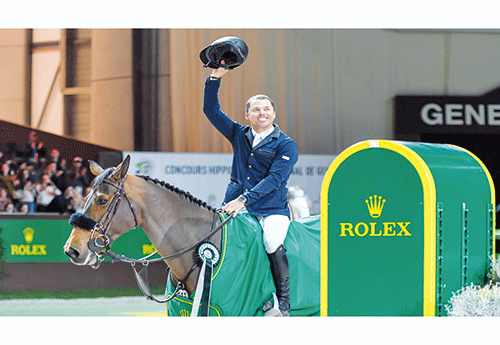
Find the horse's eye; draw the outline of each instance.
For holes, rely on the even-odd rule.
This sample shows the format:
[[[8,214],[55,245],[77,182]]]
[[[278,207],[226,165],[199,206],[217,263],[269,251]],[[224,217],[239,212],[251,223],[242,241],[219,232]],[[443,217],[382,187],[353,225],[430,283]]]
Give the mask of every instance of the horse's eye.
[[[96,204],[99,206],[102,206],[106,204],[108,201],[107,199],[103,198],[99,198],[96,200]]]

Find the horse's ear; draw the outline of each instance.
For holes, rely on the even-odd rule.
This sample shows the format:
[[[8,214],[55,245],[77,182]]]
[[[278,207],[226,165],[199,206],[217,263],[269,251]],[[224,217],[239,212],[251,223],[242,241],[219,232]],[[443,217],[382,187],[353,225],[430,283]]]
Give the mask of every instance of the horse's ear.
[[[127,174],[129,168],[130,162],[130,155],[127,155],[127,156],[123,162],[118,165],[110,176],[110,180],[118,181],[125,178]]]
[[[97,176],[100,175],[103,171],[103,169],[99,164],[92,160],[89,160],[89,163],[90,169],[93,175]]]
[[[127,155],[127,156],[123,162],[122,161],[121,174],[121,178],[123,179],[126,175],[128,171],[130,163],[130,155]]]

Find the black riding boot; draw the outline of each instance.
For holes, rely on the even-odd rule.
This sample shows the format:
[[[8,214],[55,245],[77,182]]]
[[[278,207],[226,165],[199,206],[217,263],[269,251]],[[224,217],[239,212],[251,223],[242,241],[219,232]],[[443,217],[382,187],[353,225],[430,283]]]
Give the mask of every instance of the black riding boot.
[[[286,250],[281,244],[274,253],[267,254],[271,265],[271,271],[276,289],[276,293],[278,298],[279,308],[283,316],[289,316],[290,305],[289,292],[289,266],[286,254]]]

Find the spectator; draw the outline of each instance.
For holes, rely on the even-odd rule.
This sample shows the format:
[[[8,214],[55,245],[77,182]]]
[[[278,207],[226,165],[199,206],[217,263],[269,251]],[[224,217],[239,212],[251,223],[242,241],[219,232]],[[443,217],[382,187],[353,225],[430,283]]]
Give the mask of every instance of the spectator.
[[[75,157],[73,160],[73,165],[70,173],[66,175],[66,186],[79,187],[83,189],[90,185],[89,180],[87,176],[87,169],[82,167],[83,161],[82,157]]]
[[[61,158],[58,165],[58,169],[61,170],[65,171],[68,170],[67,164],[67,160],[65,158]]]
[[[28,204],[24,203],[20,203],[18,207],[18,212],[23,213],[29,213],[29,208]]]
[[[20,181],[15,174],[12,182],[13,184],[14,192],[12,197],[15,207],[16,205],[16,210],[19,203],[19,198],[23,195],[21,191],[23,188],[23,186]]]
[[[14,213],[16,212],[15,207],[13,203],[14,202],[9,202],[5,207],[4,212],[9,213]]]
[[[28,158],[32,162],[39,162],[40,159],[46,159],[47,152],[43,142],[38,142],[38,138],[35,131],[31,131],[29,134],[29,139],[27,144],[22,148],[18,154],[21,157]]]
[[[57,167],[60,162],[61,156],[60,158],[60,153],[58,149],[52,149],[50,153],[50,156],[49,163],[55,163]]]
[[[1,190],[0,188],[0,210],[4,210],[6,206],[9,202],[12,202],[11,198],[9,197],[6,189],[2,188]]]
[[[24,186],[28,180],[32,181],[32,175],[31,170],[26,164],[26,166],[24,169],[20,170],[19,171],[17,175],[22,185]],[[23,163],[22,165],[24,165]]]
[[[67,172],[62,169],[58,169],[52,165],[56,163],[52,163],[50,164],[49,165],[48,172],[52,182],[56,185],[59,190],[64,191],[65,191],[68,186],[67,187],[66,178]]]
[[[22,173],[23,170],[27,169],[28,165],[26,161],[20,161],[20,162],[15,169],[15,174],[20,180],[20,177]]]
[[[43,142],[39,142],[37,145],[37,150],[36,148],[38,155],[38,161],[41,162],[45,161],[47,157],[47,151],[46,147],[45,147]]]
[[[3,176],[10,176],[15,175],[16,171],[16,170],[14,167],[15,164],[10,160],[9,160],[2,164],[0,173],[2,177]]]
[[[7,189],[8,193],[11,197],[14,195],[14,191],[13,182],[15,171],[11,169],[10,164],[7,162],[2,164],[0,174],[0,183]]]
[[[62,193],[51,180],[49,176],[45,172],[42,176],[42,183],[38,184],[37,185],[38,196],[37,197],[37,209],[36,207],[37,212],[45,212],[48,206],[56,196],[61,195]],[[54,164],[56,163],[51,163]]]
[[[46,174],[50,178],[54,175],[56,174],[57,170],[57,163],[53,162],[49,162],[43,170],[43,173]]]
[[[74,211],[69,207],[71,202],[73,191],[74,193],[74,188],[72,187],[68,187],[64,192],[64,193],[53,198],[53,199],[47,207],[45,212],[53,212],[62,214],[67,213],[74,213]]]
[[[21,205],[22,204],[26,204],[28,208],[28,212],[33,213],[37,212],[36,211],[36,198],[37,192],[36,188],[31,179],[30,179],[25,182],[25,183],[22,189],[17,190],[15,196],[16,194],[16,199],[18,199]]]
[[[70,204],[68,207],[69,210],[73,212],[78,212],[82,213],[83,211],[84,204],[84,200],[81,187],[78,186],[69,190],[71,190],[71,197]]]
[[[27,143],[22,147],[18,149],[17,157],[18,155],[18,157],[30,159],[34,157],[34,155],[36,152],[37,143],[37,139],[38,139],[35,131],[30,131],[28,138],[29,138]]]

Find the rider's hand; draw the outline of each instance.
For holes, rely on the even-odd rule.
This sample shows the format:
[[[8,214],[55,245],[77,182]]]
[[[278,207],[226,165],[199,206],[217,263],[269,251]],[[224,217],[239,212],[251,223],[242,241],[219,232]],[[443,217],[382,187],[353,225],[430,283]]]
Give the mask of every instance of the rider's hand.
[[[218,69],[213,69],[211,75],[209,75],[213,78],[217,78],[218,79],[220,78],[228,72],[229,70],[223,67],[219,67]],[[223,60],[220,62],[223,64],[226,62]]]
[[[235,199],[226,204],[223,208],[222,206],[222,212],[224,212],[227,214],[236,216],[241,209],[245,206],[245,203],[237,199]]]

